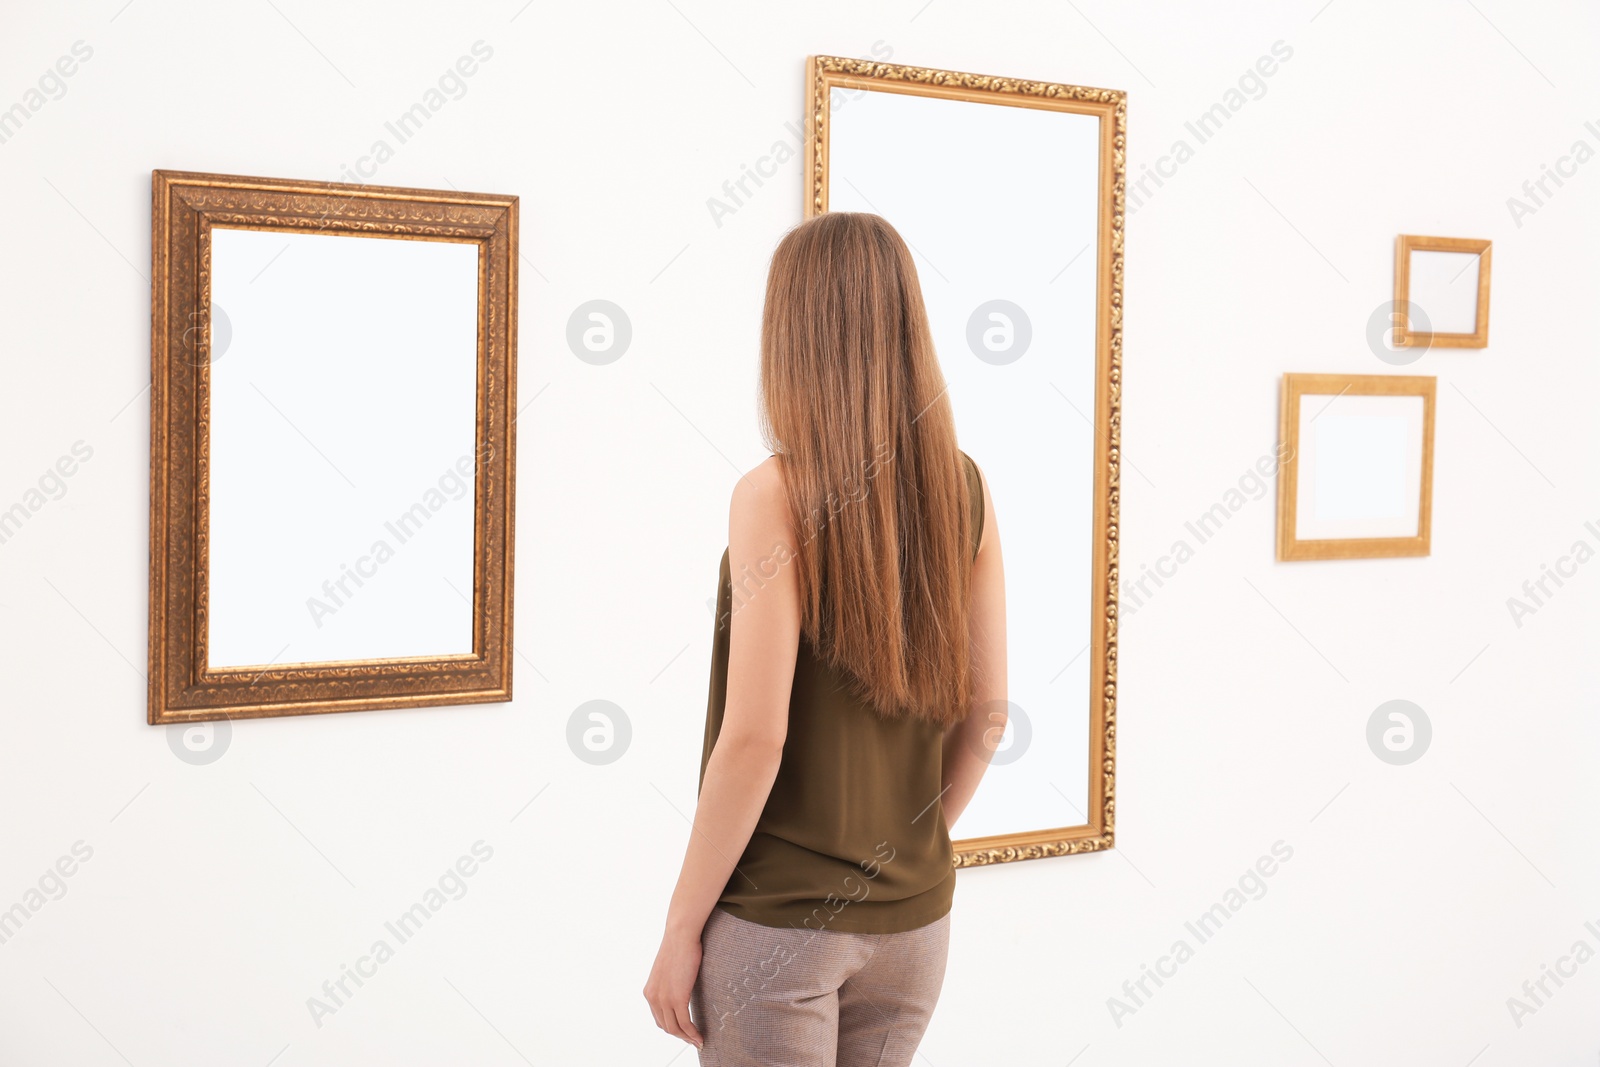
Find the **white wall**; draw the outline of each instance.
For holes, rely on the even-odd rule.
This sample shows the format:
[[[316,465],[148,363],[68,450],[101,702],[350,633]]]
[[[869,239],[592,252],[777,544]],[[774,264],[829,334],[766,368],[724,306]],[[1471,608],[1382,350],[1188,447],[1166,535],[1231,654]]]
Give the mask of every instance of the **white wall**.
[[[734,472],[762,458],[752,408],[759,299],[771,245],[800,215],[802,166],[793,160],[718,226],[705,202],[781,141],[796,149],[804,56],[890,48],[896,61],[1128,89],[1133,177],[1184,137],[1196,152],[1128,221],[1125,460],[1125,569],[1154,562],[1274,444],[1277,378],[1284,371],[1390,373],[1364,339],[1368,316],[1389,297],[1397,232],[1494,239],[1492,347],[1429,353],[1407,371],[1440,376],[1433,556],[1422,560],[1274,564],[1271,497],[1247,505],[1130,619],[1123,634],[1117,851],[962,873],[950,971],[924,1063],[1593,1064],[1600,1046],[1600,962],[1588,961],[1518,1026],[1505,1002],[1582,940],[1600,948],[1594,656],[1600,563],[1584,566],[1518,627],[1505,603],[1600,522],[1593,346],[1600,163],[1588,162],[1518,225],[1505,202],[1581,140],[1600,150],[1591,5],[1348,1],[1209,5],[1016,2],[499,4],[215,4],[104,0],[67,9],[5,0],[0,106],[9,106],[80,39],[93,54],[0,150],[6,222],[1,259],[0,508],[18,501],[79,440],[94,454],[0,551],[1,909],[11,906],[80,840],[93,854],[0,950],[0,1062],[8,1064],[668,1064],[678,1048],[655,1030],[640,997],[694,800],[716,564]],[[517,700],[509,705],[237,723],[221,760],[189,766],[145,720],[149,169],[157,167],[335,180],[478,39],[494,56],[373,178],[380,183],[516,193],[523,201],[522,399],[518,561]],[[448,905],[319,1028],[306,1003],[480,839],[494,852]],[[1364,724],[1378,703],[1403,696],[1427,709],[1436,735],[1421,762],[1393,768],[1367,750]],[[570,711],[592,697],[617,701],[632,719],[633,747],[612,766],[580,763],[563,740]],[[591,367],[565,348],[567,315],[594,297],[625,307],[635,333],[624,359]],[[1185,928],[1280,839],[1294,854],[1213,940],[1199,946]],[[1216,136],[1198,147],[1185,128],[1280,39],[1294,53]],[[1182,937],[1196,953],[1118,1026],[1106,1002]]]

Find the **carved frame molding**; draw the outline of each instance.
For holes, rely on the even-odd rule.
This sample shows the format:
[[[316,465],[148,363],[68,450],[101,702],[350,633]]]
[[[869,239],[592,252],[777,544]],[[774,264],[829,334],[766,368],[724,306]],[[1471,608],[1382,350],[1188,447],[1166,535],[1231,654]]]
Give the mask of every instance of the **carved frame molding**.
[[[156,724],[511,700],[515,455],[515,401],[518,204],[517,197],[156,170],[152,175],[151,484],[149,674],[148,722]],[[212,668],[208,665],[211,235],[213,227],[364,235],[399,239],[464,241],[479,245],[479,253],[473,643],[471,655]]]

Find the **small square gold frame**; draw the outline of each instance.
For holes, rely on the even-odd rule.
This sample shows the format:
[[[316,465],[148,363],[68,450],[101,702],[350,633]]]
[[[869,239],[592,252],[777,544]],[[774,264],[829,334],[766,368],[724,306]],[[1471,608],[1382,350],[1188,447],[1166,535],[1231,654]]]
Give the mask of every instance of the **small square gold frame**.
[[[1278,561],[1324,560],[1426,556],[1431,552],[1431,513],[1436,377],[1428,376],[1308,374],[1284,374],[1280,393],[1280,444],[1284,458],[1278,477],[1277,556]],[[1302,395],[1422,396],[1424,405],[1418,533],[1411,537],[1300,540],[1295,537],[1300,447],[1299,409]]]
[[[1490,277],[1492,242],[1488,240],[1401,235],[1397,239],[1396,254],[1394,312],[1396,325],[1393,340],[1396,347],[1451,348],[1484,348],[1488,346],[1489,327]],[[1478,254],[1479,264],[1474,333],[1447,333],[1416,331],[1410,330],[1410,258],[1413,251],[1430,251]]]

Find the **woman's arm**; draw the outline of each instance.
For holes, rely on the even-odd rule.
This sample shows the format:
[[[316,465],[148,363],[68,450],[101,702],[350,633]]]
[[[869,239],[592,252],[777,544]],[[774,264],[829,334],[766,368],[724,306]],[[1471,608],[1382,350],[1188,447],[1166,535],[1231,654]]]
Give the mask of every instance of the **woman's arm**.
[[[788,503],[777,459],[768,459],[738,483],[731,499],[729,526],[729,562],[734,591],[725,710],[720,730],[705,770],[684,863],[670,903],[662,944],[644,992],[659,1027],[700,1047],[704,1040],[690,1021],[689,999],[699,968],[702,930],[750,839],[777,774],[787,729],[789,705],[800,632],[800,603]]]
[[[999,532],[991,495],[980,471],[984,497],[983,532],[973,569],[970,626],[974,683],[972,708],[966,718],[946,731],[943,756],[943,808],[948,826],[954,825],[974,795],[1004,732],[1008,716],[1006,620],[1004,572]]]

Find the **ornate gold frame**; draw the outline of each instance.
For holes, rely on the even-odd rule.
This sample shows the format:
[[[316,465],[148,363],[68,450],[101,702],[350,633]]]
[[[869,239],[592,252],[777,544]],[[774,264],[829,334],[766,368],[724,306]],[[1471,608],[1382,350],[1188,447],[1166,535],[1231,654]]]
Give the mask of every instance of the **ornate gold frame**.
[[[1125,188],[1126,96],[1121,91],[1021,80],[828,56],[811,56],[807,64],[807,137],[810,174],[805,196],[806,219],[828,211],[828,133],[830,92],[834,87],[895,93],[1095,115],[1101,119],[1099,260],[1099,306],[1097,328],[1097,375],[1100,399],[1096,406],[1095,515],[1091,649],[1095,666],[1090,687],[1091,726],[1089,822],[1082,825],[988,836],[955,842],[955,866],[966,867],[1103,850],[1114,844],[1117,651],[1117,593],[1120,522],[1120,429]]]
[[[1394,331],[1395,347],[1484,348],[1488,346],[1492,242],[1488,240],[1399,235],[1396,245],[1395,295],[1396,327]],[[1410,259],[1412,251],[1434,251],[1479,254],[1478,285],[1474,332],[1469,334],[1410,331],[1409,307]]]
[[[1278,473],[1277,560],[1288,561],[1429,556],[1431,549],[1431,516],[1436,378],[1429,376],[1313,374],[1283,374],[1280,397],[1280,438],[1283,460]],[[1421,396],[1424,402],[1420,500],[1417,535],[1413,537],[1300,540],[1295,538],[1300,448],[1300,399],[1302,395],[1330,395]]]
[[[518,207],[517,197],[190,173],[156,170],[152,176],[151,501],[148,722],[155,724],[511,700],[512,680],[512,600],[515,462],[514,441]],[[479,244],[478,407],[472,655],[211,669],[207,661],[209,546],[210,233],[213,227],[376,235],[402,239],[467,241]]]

